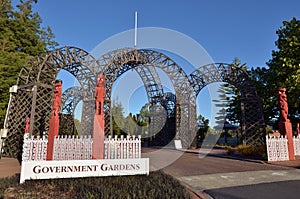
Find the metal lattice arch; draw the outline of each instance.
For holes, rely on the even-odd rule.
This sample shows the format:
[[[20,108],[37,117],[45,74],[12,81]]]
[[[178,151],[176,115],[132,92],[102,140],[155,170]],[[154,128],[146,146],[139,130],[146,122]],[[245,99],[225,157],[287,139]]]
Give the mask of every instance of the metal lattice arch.
[[[216,63],[214,64],[210,64],[200,67],[190,74],[189,78],[195,94],[198,95],[202,88],[212,83],[217,82],[226,82],[236,87],[240,91],[241,99],[242,125],[241,125],[245,143],[252,146],[263,145],[264,141],[263,137],[265,129],[265,124],[263,115],[262,104],[260,98],[258,97],[254,83],[246,72],[241,68],[237,67],[232,64]]]
[[[154,107],[154,105],[161,104],[166,110],[168,115],[176,108],[172,104],[172,100],[169,96],[169,93],[165,95],[163,89],[158,72],[154,67],[150,65],[143,66],[137,65],[139,66],[133,68],[139,75],[144,85],[147,95],[149,104]],[[63,93],[62,100],[62,104],[63,104],[61,112],[73,115],[76,107],[79,102],[83,99],[83,95],[81,87],[75,86],[70,88],[69,88]],[[99,63],[102,63],[102,66],[98,68],[98,73],[102,74],[101,69],[105,68],[107,63],[103,64],[103,60],[109,60],[113,58],[118,56],[121,52],[125,51],[126,52],[134,50],[135,49],[131,49],[125,48],[125,49],[113,51],[106,54],[101,57]],[[110,116],[110,108],[106,108],[105,112],[106,116],[106,135],[113,135],[111,125],[112,127]],[[159,125],[163,126],[165,120],[155,117],[151,117],[151,126],[155,125]],[[111,102],[110,97],[107,97],[106,100],[107,104]],[[120,78],[121,73],[119,73],[117,78]],[[107,85],[107,87],[111,90]],[[82,113],[85,114],[85,112]]]
[[[199,68],[189,75],[169,57],[157,51],[144,49],[134,49],[126,48],[113,51],[102,56],[97,60],[84,50],[74,47],[63,47],[35,58],[28,66],[22,68],[17,81],[18,90],[11,92],[11,98],[7,113],[7,119],[4,125],[8,132],[4,148],[4,154],[10,156],[16,156],[20,149],[22,143],[26,117],[30,117],[30,135],[40,135],[47,134],[48,127],[51,114],[54,86],[54,82],[59,71],[63,69],[69,72],[77,79],[80,84],[79,88],[73,88],[66,92],[63,98],[63,106],[62,110],[71,113],[78,102],[83,100],[83,108],[81,125],[84,132],[80,132],[85,135],[91,134],[93,128],[94,98],[94,91],[96,83],[96,76],[103,73],[106,77],[106,95],[105,112],[106,126],[105,128],[106,134],[112,134],[111,119],[111,96],[113,83],[124,73],[132,69],[136,70],[142,79],[146,90],[149,102],[154,107],[158,107],[162,106],[166,108],[166,104],[171,104],[176,109],[175,113],[176,123],[176,134],[175,139],[180,139],[184,147],[189,147],[194,139],[197,130],[196,119],[196,98],[201,89],[210,83],[223,81],[231,83],[241,91],[242,109],[244,116],[243,129],[246,135],[247,144],[252,144],[260,141],[261,130],[264,126],[260,101],[256,94],[255,88],[247,75],[242,70],[231,65],[221,64],[211,64]],[[157,72],[155,68],[159,68],[167,74],[171,81],[175,91],[175,95],[171,95],[163,92],[162,86]],[[160,118],[154,117],[152,126],[156,125],[160,122]],[[72,97],[75,91],[81,93],[75,97]]]
[[[176,139],[182,140],[183,147],[189,147],[196,133],[196,98],[193,93],[193,89],[190,85],[188,77],[184,70],[167,56],[157,51],[144,49],[133,49],[126,48],[114,51],[113,51],[103,56],[98,60],[101,66],[96,73],[101,73],[106,75],[106,99],[108,99],[105,104],[106,120],[106,126],[105,130],[107,134],[112,131],[110,124],[111,118],[111,96],[113,83],[123,74],[129,70],[136,69],[140,75],[144,72],[147,71],[151,73],[152,77],[156,77],[156,73],[153,73],[155,67],[159,68],[167,74],[173,85],[176,97]],[[146,88],[153,88],[148,90],[147,94],[150,99],[150,102],[157,102],[161,103],[161,100],[156,99],[163,98],[162,90],[157,82],[153,82],[150,78],[142,78]],[[154,117],[152,126],[157,127],[162,119],[158,117]],[[144,71],[139,70],[144,67]]]
[[[39,136],[47,134],[49,122],[51,116],[54,84],[58,72],[63,69],[71,73],[79,81],[84,93],[84,105],[87,113],[85,118],[82,118],[86,127],[83,128],[88,131],[92,131],[92,125],[88,125],[94,121],[92,121],[94,108],[93,96],[96,80],[93,70],[98,65],[97,60],[93,58],[90,54],[83,50],[75,47],[64,47],[42,55],[34,59],[26,66],[21,69],[17,82],[17,89],[12,92],[9,106],[7,112],[7,117],[4,126],[8,131],[3,150],[4,154],[15,158],[20,151],[22,143],[25,125],[25,120],[28,116],[30,119],[30,135]]]

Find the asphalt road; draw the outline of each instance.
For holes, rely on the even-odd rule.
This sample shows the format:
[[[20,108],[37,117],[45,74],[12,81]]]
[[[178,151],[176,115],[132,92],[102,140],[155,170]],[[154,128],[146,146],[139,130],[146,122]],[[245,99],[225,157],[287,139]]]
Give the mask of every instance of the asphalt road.
[[[211,196],[216,199],[276,199],[299,199],[300,197],[300,180],[296,180],[298,181],[287,181],[268,183],[256,184],[245,186],[241,186],[225,188],[217,189],[205,190],[205,192]]]
[[[152,158],[152,164],[150,158],[150,168],[155,168],[157,161],[159,166],[173,158],[177,156],[177,159],[163,168],[161,168],[164,172],[172,175],[190,188],[201,198],[240,199],[240,198],[263,199],[267,198],[286,199],[300,198],[300,168],[300,161],[276,163],[272,164],[262,161],[225,156],[219,151],[214,151],[209,155],[201,159],[197,151],[188,153],[180,154],[180,152],[172,150],[159,150],[157,157]]]

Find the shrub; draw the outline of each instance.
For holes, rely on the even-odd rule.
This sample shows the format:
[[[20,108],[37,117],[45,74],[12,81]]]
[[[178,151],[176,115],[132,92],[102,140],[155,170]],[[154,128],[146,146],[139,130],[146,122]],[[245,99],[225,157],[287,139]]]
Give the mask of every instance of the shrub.
[[[259,156],[264,157],[266,153],[266,149],[264,145],[255,146],[239,145],[237,148],[238,153],[239,153],[246,156]]]
[[[230,155],[235,153],[235,149],[231,147],[225,147],[226,153],[226,154]]]
[[[19,185],[18,182],[19,180],[17,176],[10,178],[0,179],[0,193],[3,193],[0,198],[75,198],[99,198],[103,199],[118,198],[134,198],[138,199],[143,198],[190,198],[189,194],[185,188],[176,180],[172,177],[159,171],[155,172],[150,172],[149,176],[123,176],[101,177],[83,178],[65,179],[35,180],[27,181],[23,184]]]
[[[4,191],[8,188],[14,186],[16,186],[19,182],[19,176],[15,176],[13,177],[0,179],[0,198],[4,198]]]

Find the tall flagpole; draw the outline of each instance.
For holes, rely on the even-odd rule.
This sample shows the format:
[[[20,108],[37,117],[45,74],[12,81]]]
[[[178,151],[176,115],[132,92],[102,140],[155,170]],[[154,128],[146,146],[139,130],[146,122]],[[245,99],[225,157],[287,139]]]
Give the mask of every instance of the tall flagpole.
[[[134,48],[136,48],[137,42],[137,20],[138,14],[137,16],[137,11],[135,11],[135,25],[134,38]]]

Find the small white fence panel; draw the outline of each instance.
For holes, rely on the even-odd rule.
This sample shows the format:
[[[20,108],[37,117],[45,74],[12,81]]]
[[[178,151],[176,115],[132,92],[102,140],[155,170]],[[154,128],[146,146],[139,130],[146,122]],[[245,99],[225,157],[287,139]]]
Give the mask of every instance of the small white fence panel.
[[[23,161],[39,161],[46,160],[47,148],[47,144],[48,140],[44,137],[43,138],[37,137],[33,137],[29,138],[28,134],[25,134],[24,137],[23,149],[22,158]]]
[[[92,144],[93,140],[91,136],[80,136],[82,137],[76,136],[57,136],[59,137],[55,137],[54,142],[53,156],[53,160],[88,160],[92,159]]]
[[[117,137],[113,138],[110,136],[104,140],[104,159],[130,159],[141,158],[141,136],[135,137],[135,136],[124,138],[122,135],[120,139]]]
[[[282,161],[289,160],[288,147],[288,142],[287,138],[282,136],[278,137],[271,137],[267,136],[266,138],[267,148],[268,161]]]
[[[298,155],[296,156],[300,156],[300,135],[295,136],[293,137],[294,145],[294,152],[295,156]]]
[[[92,148],[93,138],[90,136],[59,136],[54,138],[53,160],[88,160],[92,159]],[[141,137],[129,137],[113,138],[109,136],[104,142],[104,159],[128,159],[141,158]],[[24,161],[39,161],[46,160],[47,148],[48,139],[45,137],[42,138],[38,137],[31,137],[30,139],[28,134],[24,134],[24,139],[22,159]]]

